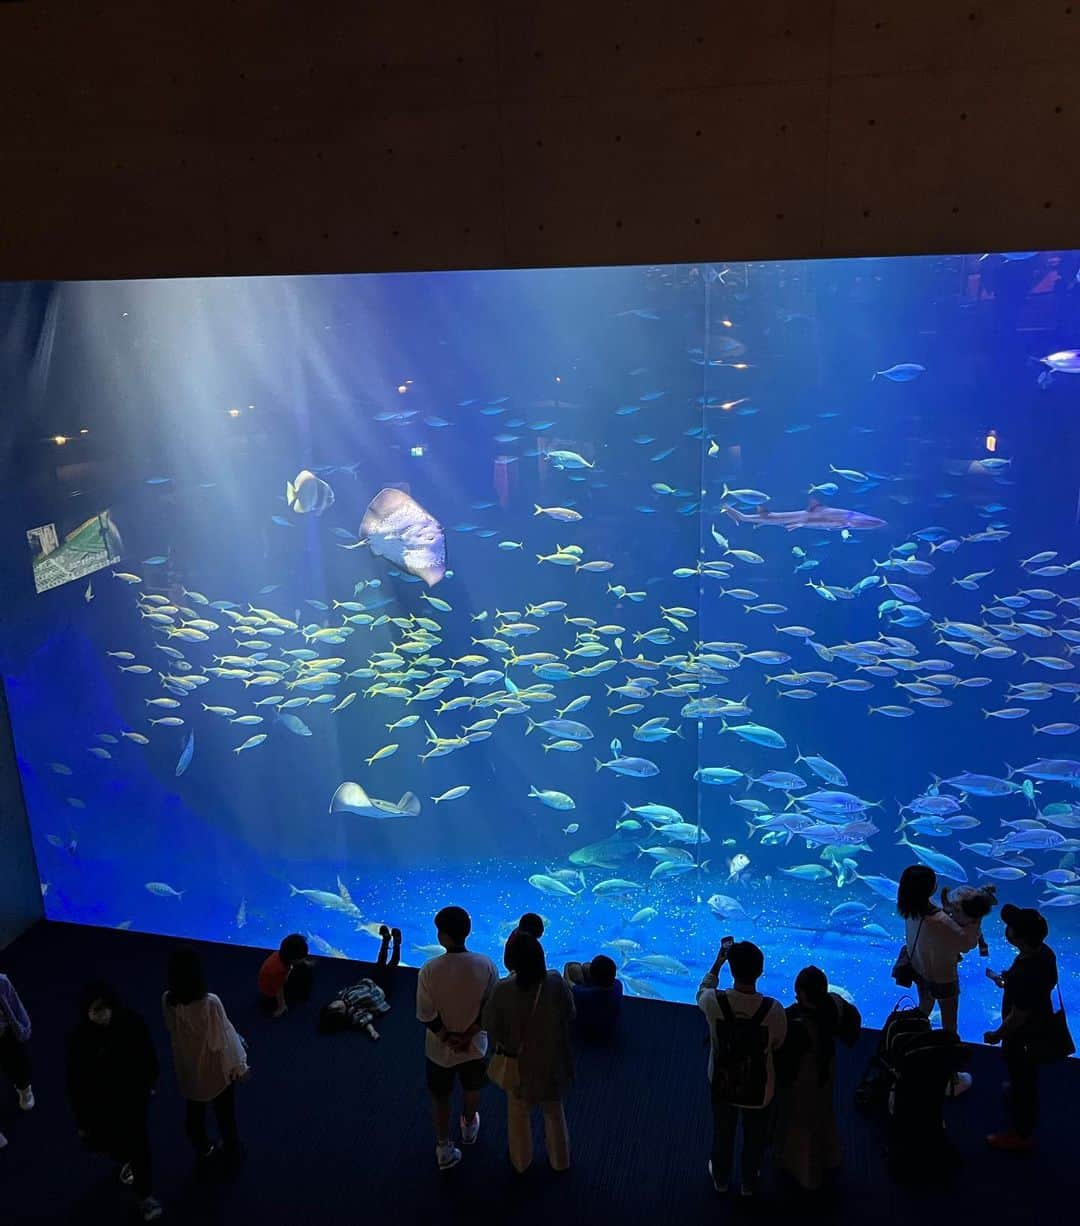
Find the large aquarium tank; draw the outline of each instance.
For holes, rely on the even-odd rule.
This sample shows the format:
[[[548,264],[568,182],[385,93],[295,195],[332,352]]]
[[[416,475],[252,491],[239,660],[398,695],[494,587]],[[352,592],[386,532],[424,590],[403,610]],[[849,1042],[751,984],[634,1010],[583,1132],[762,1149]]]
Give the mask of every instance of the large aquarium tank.
[[[401,927],[409,964],[437,953],[432,915],[447,902],[471,911],[474,945],[496,956],[521,912],[542,914],[549,964],[611,953],[629,994],[689,1002],[723,935],[755,940],[766,953],[765,991],[788,1000],[796,971],[812,962],[878,1022],[899,996],[889,973],[903,935],[894,896],[903,867],[921,860],[950,888],[996,886],[998,899],[1042,908],[1065,974],[1080,963],[1080,356],[1080,252],[1005,252],[943,257],[384,275],[6,285],[3,300],[2,673],[48,917],[264,948],[299,930],[323,956],[372,959],[381,923]],[[991,958],[964,957],[961,1029],[977,1039],[999,1003],[983,972],[1010,959],[996,914],[985,923]]]

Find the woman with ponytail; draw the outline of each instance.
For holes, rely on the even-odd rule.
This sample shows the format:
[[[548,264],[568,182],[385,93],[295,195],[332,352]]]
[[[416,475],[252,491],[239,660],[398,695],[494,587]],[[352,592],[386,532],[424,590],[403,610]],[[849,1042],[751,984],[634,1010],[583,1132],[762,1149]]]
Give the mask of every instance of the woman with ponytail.
[[[856,1041],[862,1023],[857,1008],[830,990],[825,973],[815,966],[809,966],[800,971],[795,980],[796,1002],[787,1009],[788,1031],[786,1042],[777,1055],[777,1131],[773,1149],[775,1166],[806,1192],[820,1189],[828,1173],[840,1167],[842,1155],[834,1111],[835,1044],[838,1039],[850,1047]]]

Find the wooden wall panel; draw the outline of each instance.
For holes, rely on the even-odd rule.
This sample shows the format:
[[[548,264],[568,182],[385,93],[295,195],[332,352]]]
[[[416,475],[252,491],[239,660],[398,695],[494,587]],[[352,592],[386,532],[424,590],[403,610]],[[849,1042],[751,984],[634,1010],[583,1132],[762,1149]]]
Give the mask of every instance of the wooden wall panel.
[[[344,271],[771,257],[1080,245],[1077,220],[1080,6],[1055,0],[693,0],[664,6],[652,0],[556,0],[528,7],[497,0],[290,3],[286,0],[110,0],[23,0],[0,5],[0,278]]]

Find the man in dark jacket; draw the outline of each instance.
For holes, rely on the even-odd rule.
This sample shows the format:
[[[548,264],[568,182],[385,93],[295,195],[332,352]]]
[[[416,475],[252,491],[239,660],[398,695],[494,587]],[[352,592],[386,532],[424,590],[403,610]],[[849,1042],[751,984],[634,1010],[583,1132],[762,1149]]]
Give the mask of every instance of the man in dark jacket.
[[[159,1073],[157,1056],[146,1024],[139,1014],[121,1005],[116,990],[106,983],[89,984],[82,993],[79,1022],[68,1038],[67,1087],[80,1136],[92,1151],[105,1153],[122,1163],[120,1180],[133,1186],[144,1221],[153,1221],[162,1215],[162,1208],[152,1194],[151,1156],[147,1126],[148,1102]]]

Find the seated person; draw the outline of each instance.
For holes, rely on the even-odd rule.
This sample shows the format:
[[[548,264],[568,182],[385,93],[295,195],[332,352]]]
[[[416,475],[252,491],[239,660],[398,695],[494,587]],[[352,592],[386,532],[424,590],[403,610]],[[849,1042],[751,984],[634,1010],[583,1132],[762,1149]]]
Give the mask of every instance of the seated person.
[[[610,1039],[614,1033],[619,1016],[623,989],[622,983],[616,976],[616,966],[612,959],[602,954],[585,963],[571,962],[564,967],[564,977],[573,994],[576,1011],[576,1030],[586,1040],[602,1042]]]
[[[261,965],[258,980],[258,987],[261,1005],[275,1018],[282,1016],[290,1006],[306,1001],[310,996],[312,984],[311,961],[308,956],[308,942],[301,934],[293,933],[284,938],[277,952],[270,954]]]
[[[504,947],[504,965],[512,974],[511,959],[511,952],[517,934],[521,932],[527,933],[539,941],[542,937],[544,932],[544,925],[543,918],[535,913],[525,913],[520,918],[517,926],[509,935]]]

